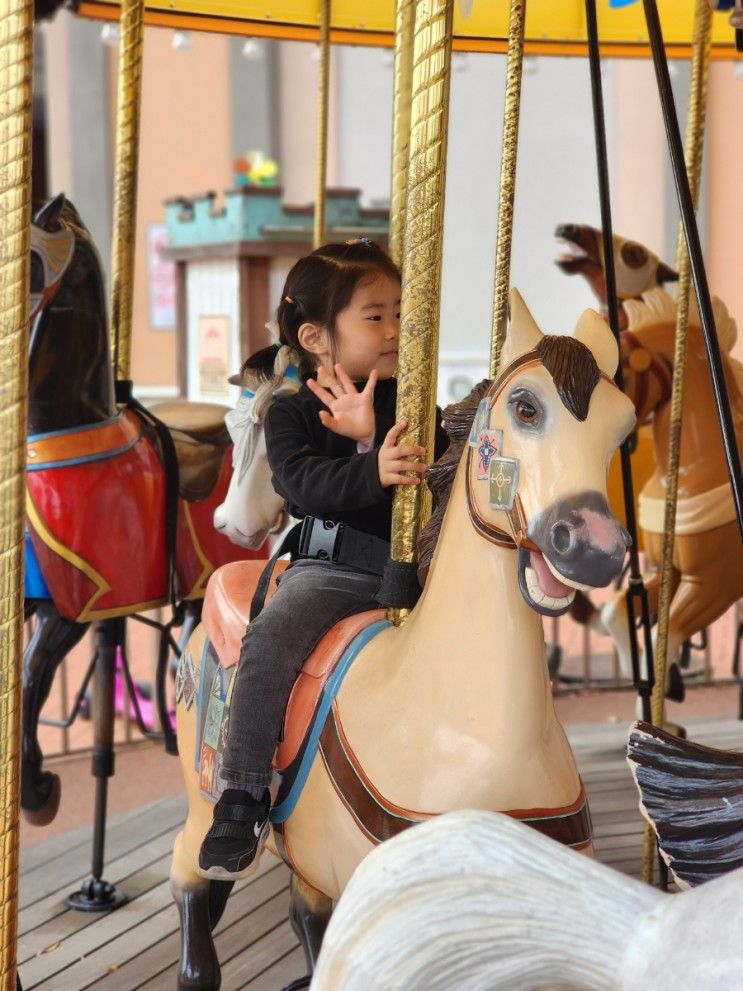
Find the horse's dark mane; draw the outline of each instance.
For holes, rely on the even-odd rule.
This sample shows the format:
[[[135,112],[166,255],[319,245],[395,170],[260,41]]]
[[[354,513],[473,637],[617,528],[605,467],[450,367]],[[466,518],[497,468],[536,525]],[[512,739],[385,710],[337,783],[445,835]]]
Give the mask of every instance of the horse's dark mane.
[[[600,379],[600,371],[592,353],[583,343],[570,336],[562,335],[545,335],[535,349],[542,363],[551,375],[556,389],[564,406],[581,422],[587,418],[591,395]]]
[[[426,470],[424,477],[433,495],[435,509],[429,521],[420,533],[418,542],[419,564],[418,572],[419,580],[423,586],[438,539],[455,474],[470,432],[473,418],[478,405],[492,384],[492,380],[482,380],[461,402],[447,406],[443,412],[443,425],[450,439],[450,445],[442,457]],[[600,371],[592,352],[579,341],[566,335],[545,335],[535,348],[538,357],[551,376],[562,403],[578,420],[583,421],[587,418],[591,395],[600,380]]]
[[[435,508],[429,521],[420,533],[418,541],[419,564],[418,573],[420,584],[423,586],[438,539],[453,481],[462,453],[467,442],[475,412],[480,401],[487,392],[492,382],[486,379],[477,384],[466,397],[458,403],[447,406],[443,411],[443,425],[450,439],[450,445],[441,457],[426,470],[424,477],[433,496]]]

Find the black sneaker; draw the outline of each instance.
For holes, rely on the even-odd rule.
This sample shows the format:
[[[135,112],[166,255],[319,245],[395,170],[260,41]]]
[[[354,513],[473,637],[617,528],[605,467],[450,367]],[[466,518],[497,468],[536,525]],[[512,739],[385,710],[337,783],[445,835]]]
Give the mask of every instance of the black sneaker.
[[[270,794],[267,788],[259,802],[244,790],[226,789],[214,809],[213,821],[203,841],[199,854],[199,866],[201,875],[213,879],[232,880],[250,875],[256,868],[269,831]]]

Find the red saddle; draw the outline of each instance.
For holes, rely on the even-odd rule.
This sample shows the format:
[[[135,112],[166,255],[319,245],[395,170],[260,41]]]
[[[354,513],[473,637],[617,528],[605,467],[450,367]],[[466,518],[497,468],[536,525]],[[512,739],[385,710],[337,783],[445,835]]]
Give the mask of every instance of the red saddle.
[[[307,732],[324,686],[350,642],[366,627],[386,615],[383,609],[356,614],[333,626],[322,638],[304,664],[291,693],[285,718],[284,736],[277,749],[274,761],[276,769],[282,772],[296,757]],[[223,668],[229,668],[237,662],[250,611],[253,595],[265,562],[251,561],[238,561],[223,566],[215,571],[208,583],[202,611],[202,622]],[[288,563],[279,561],[276,566],[277,574],[286,569]],[[275,582],[271,582],[267,602],[275,589]]]

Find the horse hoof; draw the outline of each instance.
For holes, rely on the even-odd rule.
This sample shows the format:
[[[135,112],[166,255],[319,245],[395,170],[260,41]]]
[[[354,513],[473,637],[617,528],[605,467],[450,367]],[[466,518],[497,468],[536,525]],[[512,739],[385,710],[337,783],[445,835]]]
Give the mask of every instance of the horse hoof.
[[[30,824],[36,826],[43,826],[52,822],[56,816],[59,808],[61,793],[61,782],[59,776],[50,772],[43,772],[33,789],[23,789],[22,796],[22,810],[25,820]]]

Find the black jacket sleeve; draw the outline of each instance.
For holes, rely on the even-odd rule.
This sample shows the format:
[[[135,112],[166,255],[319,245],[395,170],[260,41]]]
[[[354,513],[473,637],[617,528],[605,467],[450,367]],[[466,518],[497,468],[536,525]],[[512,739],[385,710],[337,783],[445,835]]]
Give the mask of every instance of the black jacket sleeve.
[[[378,473],[376,448],[364,454],[351,453],[347,456],[332,457],[329,452],[321,449],[316,432],[308,427],[303,410],[290,402],[277,401],[269,409],[264,423],[268,458],[273,474],[274,489],[290,504],[299,507],[307,514],[319,516],[362,509],[379,504],[390,498],[390,493],[381,486]],[[352,452],[355,445],[351,440],[330,438],[331,444],[336,448],[345,441],[345,448]]]

